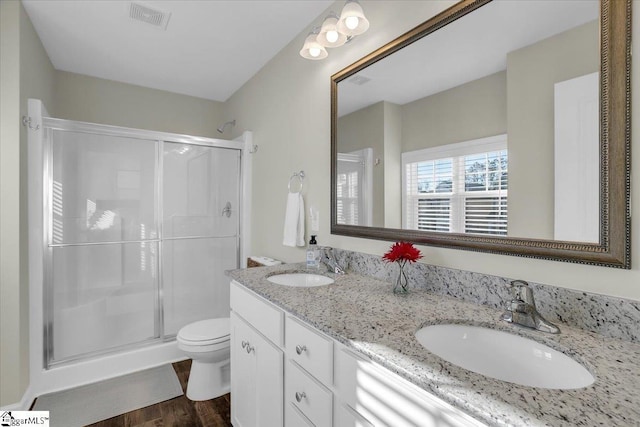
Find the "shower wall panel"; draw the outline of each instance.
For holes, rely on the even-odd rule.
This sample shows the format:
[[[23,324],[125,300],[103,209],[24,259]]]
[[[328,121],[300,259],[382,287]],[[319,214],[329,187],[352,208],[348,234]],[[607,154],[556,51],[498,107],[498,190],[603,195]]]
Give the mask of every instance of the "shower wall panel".
[[[181,327],[191,322],[202,319],[229,316],[229,292],[224,271],[238,266],[239,182],[240,155],[238,150],[223,149],[165,142],[163,150],[163,219],[162,223],[163,245],[163,302],[165,335],[175,335]]]
[[[51,297],[52,344],[49,357],[52,363],[107,349],[120,347],[159,338],[155,321],[156,317],[158,280],[154,267],[157,255],[157,242],[53,247],[53,275]]]
[[[68,244],[131,241],[143,240],[157,237],[156,222],[156,157],[157,141],[76,132],[55,130],[52,133],[52,181],[51,202],[53,227],[51,236],[53,244]]]
[[[175,335],[183,325],[203,319],[229,316],[229,293],[228,278],[224,275],[225,270],[237,268],[236,237],[231,237],[220,238],[184,239],[168,240],[163,243],[163,279],[164,325],[166,335]]]

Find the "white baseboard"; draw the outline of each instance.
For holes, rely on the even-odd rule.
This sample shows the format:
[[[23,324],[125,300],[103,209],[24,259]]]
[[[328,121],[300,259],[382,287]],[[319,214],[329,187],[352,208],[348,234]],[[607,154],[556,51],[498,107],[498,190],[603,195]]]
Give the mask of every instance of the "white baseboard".
[[[20,402],[0,407],[0,412],[9,411],[24,411],[29,410],[34,401],[36,396],[35,396],[31,387],[29,386],[25,392]]]

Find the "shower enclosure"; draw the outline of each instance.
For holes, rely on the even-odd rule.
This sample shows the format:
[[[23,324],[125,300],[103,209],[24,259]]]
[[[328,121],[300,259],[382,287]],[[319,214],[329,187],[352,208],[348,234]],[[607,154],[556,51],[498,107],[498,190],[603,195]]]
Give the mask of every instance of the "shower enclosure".
[[[235,142],[177,135],[46,118],[42,119],[43,274],[42,287],[44,369],[67,365],[106,354],[172,340],[182,326],[200,319],[229,316],[229,285],[223,271],[239,267],[240,243],[241,167],[242,145]]]

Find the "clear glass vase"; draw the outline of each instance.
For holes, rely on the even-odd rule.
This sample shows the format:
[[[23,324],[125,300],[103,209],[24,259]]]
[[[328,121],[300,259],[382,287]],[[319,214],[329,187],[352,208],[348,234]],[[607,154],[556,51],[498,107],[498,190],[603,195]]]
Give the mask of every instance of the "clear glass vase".
[[[405,294],[409,292],[408,285],[408,280],[404,269],[406,262],[406,260],[396,262],[399,264],[399,273],[396,279],[395,284],[393,289],[393,293],[398,294]]]

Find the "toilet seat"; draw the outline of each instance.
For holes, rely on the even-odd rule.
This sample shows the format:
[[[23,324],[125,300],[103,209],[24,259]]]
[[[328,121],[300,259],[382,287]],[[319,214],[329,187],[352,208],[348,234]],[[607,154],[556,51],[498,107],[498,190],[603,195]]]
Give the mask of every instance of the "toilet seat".
[[[230,325],[229,318],[216,318],[198,321],[187,325],[179,330],[177,337],[178,342],[189,345],[198,346],[204,346],[214,344],[222,343],[230,340]]]

